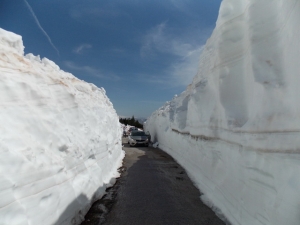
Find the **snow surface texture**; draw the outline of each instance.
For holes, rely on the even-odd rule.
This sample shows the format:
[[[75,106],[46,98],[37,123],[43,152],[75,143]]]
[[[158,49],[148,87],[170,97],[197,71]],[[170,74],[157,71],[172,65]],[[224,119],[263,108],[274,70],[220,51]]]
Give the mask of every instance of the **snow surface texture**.
[[[106,187],[111,185],[118,174],[117,170],[120,165],[124,155],[121,146],[121,140],[122,130],[118,121],[118,117],[111,103],[105,94],[105,90],[80,80],[69,73],[64,72],[50,60],[29,54],[24,57],[22,40],[21,36],[0,29],[0,175],[0,225],[48,225],[79,224],[90,206],[91,202],[104,194]]]
[[[172,155],[180,164],[184,166],[195,183],[203,193],[202,199],[219,213],[222,213],[233,225],[300,225],[300,104],[299,100],[300,92],[300,25],[300,0],[223,0],[214,32],[208,41],[200,58],[199,69],[192,82],[184,92],[153,113],[145,125],[146,131],[150,131],[154,142],[158,140],[160,148]]]

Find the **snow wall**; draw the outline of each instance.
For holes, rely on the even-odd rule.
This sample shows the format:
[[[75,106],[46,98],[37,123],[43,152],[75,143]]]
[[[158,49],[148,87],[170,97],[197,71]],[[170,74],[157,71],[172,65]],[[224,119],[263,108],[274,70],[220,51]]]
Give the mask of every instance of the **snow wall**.
[[[93,201],[103,195],[107,186],[111,185],[118,174],[117,170],[120,165],[124,155],[121,144],[121,138],[122,132],[117,115],[112,104],[105,94],[105,90],[80,80],[72,75],[61,70],[51,61],[45,58],[41,60],[31,54],[24,56],[22,38],[18,35],[0,29],[0,172],[0,225],[48,225],[79,224]]]
[[[172,155],[186,169],[196,185],[203,194],[201,198],[234,225],[300,225],[300,219],[300,60],[300,0],[222,0],[216,27],[206,44],[200,58],[198,73],[185,91],[168,102],[149,117],[144,128],[150,132],[154,141],[158,141],[160,148]]]

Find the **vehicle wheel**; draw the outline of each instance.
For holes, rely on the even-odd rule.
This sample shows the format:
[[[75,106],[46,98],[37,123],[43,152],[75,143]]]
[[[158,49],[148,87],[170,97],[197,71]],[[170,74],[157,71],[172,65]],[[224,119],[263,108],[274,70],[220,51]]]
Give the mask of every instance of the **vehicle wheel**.
[[[148,147],[149,145],[150,144],[145,144],[145,147]]]

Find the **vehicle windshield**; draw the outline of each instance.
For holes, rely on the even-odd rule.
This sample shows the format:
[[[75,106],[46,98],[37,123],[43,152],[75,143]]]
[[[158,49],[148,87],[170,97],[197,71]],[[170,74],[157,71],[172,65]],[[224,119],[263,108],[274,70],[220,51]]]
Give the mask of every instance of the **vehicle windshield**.
[[[133,132],[132,131],[131,136],[148,136],[143,132]]]

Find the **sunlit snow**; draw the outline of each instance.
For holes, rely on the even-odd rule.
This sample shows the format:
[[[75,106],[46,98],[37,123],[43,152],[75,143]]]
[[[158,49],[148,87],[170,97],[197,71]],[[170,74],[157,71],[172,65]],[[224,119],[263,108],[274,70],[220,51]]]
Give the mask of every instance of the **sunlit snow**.
[[[300,219],[300,117],[300,40],[300,0],[223,0],[214,32],[207,42],[200,59],[198,73],[184,92],[153,113],[145,125],[146,131],[150,131],[153,141],[158,141],[161,148],[170,154],[187,169],[190,176],[203,194],[202,199],[209,205],[214,208],[219,215],[225,217],[234,225],[300,225]]]
[[[118,174],[117,169],[120,165],[124,154],[121,148],[121,139],[122,131],[115,111],[103,88],[99,88],[92,84],[87,83],[78,79],[71,74],[63,71],[50,60],[29,54],[24,57],[24,49],[21,36],[0,29],[0,172],[0,225],[46,225],[79,224],[93,200],[102,196],[106,187],[111,185]]]

